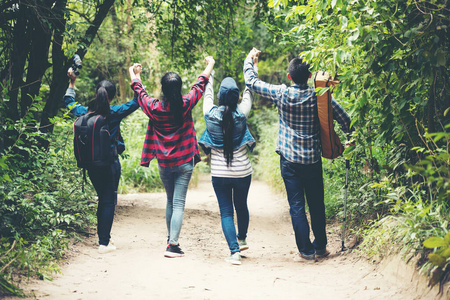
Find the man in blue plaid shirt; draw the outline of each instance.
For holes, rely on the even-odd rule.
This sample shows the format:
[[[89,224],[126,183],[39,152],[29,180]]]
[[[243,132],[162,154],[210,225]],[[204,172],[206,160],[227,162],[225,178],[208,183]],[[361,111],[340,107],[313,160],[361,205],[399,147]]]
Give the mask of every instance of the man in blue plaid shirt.
[[[307,82],[311,75],[308,64],[298,57],[293,59],[289,64],[287,77],[293,84],[288,87],[284,85],[274,85],[261,81],[258,77],[253,65],[253,58],[261,52],[254,47],[245,60],[243,69],[246,84],[251,90],[260,95],[271,100],[277,106],[279,115],[279,133],[276,151],[280,156],[280,166],[281,174],[285,184],[297,246],[302,260],[315,261],[315,259],[327,256],[329,252],[326,248],[327,243],[323,180],[321,156],[321,147],[317,106],[317,101],[313,87],[308,86]],[[350,133],[351,118],[333,97],[332,101],[333,117],[341,126],[345,132]],[[310,230],[305,211],[305,193],[308,203],[311,220],[311,225],[315,240],[311,243],[309,236]]]

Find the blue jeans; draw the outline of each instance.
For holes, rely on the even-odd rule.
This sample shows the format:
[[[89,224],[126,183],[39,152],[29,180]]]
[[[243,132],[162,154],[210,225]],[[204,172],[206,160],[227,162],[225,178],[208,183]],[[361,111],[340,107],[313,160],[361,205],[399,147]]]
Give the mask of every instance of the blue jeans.
[[[240,251],[239,245],[236,238],[243,240],[246,238],[249,224],[249,213],[247,203],[247,198],[251,180],[251,175],[243,178],[212,177],[212,183],[217,197],[220,210],[222,228],[230,250],[232,254]],[[234,222],[234,209],[236,210],[238,230],[238,234],[236,234],[236,230]]]
[[[193,166],[193,160],[189,162],[178,166],[170,167],[165,167],[159,166],[159,171],[160,177],[164,185],[167,197],[166,212],[166,223],[168,231],[169,241],[170,245],[178,245],[178,240],[180,233],[184,215],[185,202],[186,196],[194,165]]]
[[[290,207],[290,213],[297,246],[299,251],[306,255],[314,254],[316,250],[320,250],[325,249],[327,244],[326,229],[325,207],[324,202],[324,190],[322,168],[322,161],[313,164],[307,165],[289,162],[281,155],[280,162],[281,175],[284,181],[287,193],[288,200]],[[310,233],[310,229],[305,210],[305,194],[308,205],[311,219],[311,226],[315,239],[312,244],[309,237]]]
[[[121,166],[118,157],[110,166],[102,167],[88,168],[88,175],[97,193],[98,197],[97,220],[97,231],[100,245],[108,245],[110,240],[110,235],[114,217],[115,209],[117,202],[117,193],[121,172]]]

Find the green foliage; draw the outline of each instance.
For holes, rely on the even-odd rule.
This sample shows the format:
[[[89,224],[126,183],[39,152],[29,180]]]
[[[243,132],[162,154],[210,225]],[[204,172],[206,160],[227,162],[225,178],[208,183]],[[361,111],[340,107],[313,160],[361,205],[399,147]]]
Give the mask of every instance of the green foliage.
[[[143,192],[160,191],[164,188],[159,176],[158,166],[155,159],[148,168],[140,166],[140,162],[143,145],[148,122],[148,117],[140,110],[139,110],[129,116],[121,122],[121,129],[126,145],[126,150],[121,156],[121,163],[122,167],[121,178],[119,184],[119,193]]]
[[[250,130],[257,140],[257,144],[254,151],[255,153],[255,159],[254,163],[255,177],[260,179],[268,183],[276,190],[281,192],[285,192],[284,183],[280,173],[280,160],[279,155],[275,152],[276,142],[278,134],[278,116],[276,110],[273,108],[263,108],[260,110],[253,110],[251,115],[248,120]]]
[[[33,118],[31,110],[25,117],[16,122],[4,118],[0,131],[2,136],[7,132],[15,132],[12,136],[19,137],[4,152],[0,153],[0,166],[2,173],[0,188],[0,266],[0,279],[1,285],[0,294],[5,293],[21,294],[13,282],[16,275],[38,276],[45,279],[53,272],[58,270],[57,264],[55,260],[62,257],[67,246],[67,238],[85,233],[95,221],[94,210],[95,204],[92,200],[92,193],[82,193],[80,187],[82,183],[81,173],[76,169],[73,159],[68,159],[65,149],[68,142],[68,132],[72,131],[69,123],[65,128],[58,128],[53,136],[43,134],[34,128],[27,126]],[[49,150],[42,148],[42,144],[47,142],[51,144]]]
[[[417,175],[423,178],[423,183],[424,189],[428,189],[430,202],[436,201],[440,204],[446,204],[450,206],[450,155],[449,151],[450,139],[450,133],[442,132],[438,132],[434,133],[425,133],[423,137],[425,147],[417,147],[413,148],[418,154],[423,156],[423,159],[418,162],[414,165],[408,165],[407,168],[411,171],[413,175]],[[450,123],[445,127],[450,129]]]
[[[430,280],[430,285],[434,285],[439,282],[440,284],[440,291],[442,292],[443,285],[450,280],[450,232],[448,232],[443,238],[435,236],[429,238],[423,242],[424,246],[429,249],[435,249],[435,252],[431,253],[428,255],[430,263],[436,268],[432,271],[432,276]]]
[[[382,215],[359,233],[364,235],[364,240],[358,248],[370,257],[375,256],[379,258],[383,257],[391,253],[402,253],[408,261],[414,257],[422,264],[421,259],[425,256],[420,243],[431,235],[440,235],[448,231],[449,225],[448,218],[450,217],[448,208],[445,204],[435,202],[431,204],[428,200],[427,192],[419,184],[406,186],[397,184],[402,181],[391,176],[372,186],[374,189],[382,191],[385,199],[377,205],[388,206],[390,214],[386,216]],[[415,257],[419,253],[419,258]]]

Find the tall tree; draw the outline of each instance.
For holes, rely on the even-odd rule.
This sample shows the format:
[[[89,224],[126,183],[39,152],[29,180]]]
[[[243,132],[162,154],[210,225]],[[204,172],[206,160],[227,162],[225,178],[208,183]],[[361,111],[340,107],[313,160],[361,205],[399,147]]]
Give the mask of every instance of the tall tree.
[[[43,95],[43,100],[45,104],[44,110],[36,113],[35,119],[43,131],[52,131],[50,119],[55,116],[60,105],[60,101],[67,86],[66,73],[68,68],[71,64],[71,54],[76,52],[83,58],[115,0],[93,1],[86,1],[81,4],[71,4],[64,0],[5,0],[0,6],[0,45],[2,50],[0,54],[0,91],[8,95],[9,101],[5,104],[2,120],[2,124],[7,117],[13,122],[24,116],[30,108],[33,100],[39,93],[44,82],[50,86],[49,92]],[[70,22],[73,14],[77,14],[83,18],[87,26],[80,26],[84,32],[78,32],[78,37],[75,49],[64,48],[67,39],[75,38],[65,34],[67,26],[75,27],[77,22]],[[15,137],[13,135],[2,141],[3,148],[10,146]],[[77,6],[83,9],[83,13],[76,11]],[[44,80],[44,76],[50,77]],[[4,88],[8,89],[5,93]]]

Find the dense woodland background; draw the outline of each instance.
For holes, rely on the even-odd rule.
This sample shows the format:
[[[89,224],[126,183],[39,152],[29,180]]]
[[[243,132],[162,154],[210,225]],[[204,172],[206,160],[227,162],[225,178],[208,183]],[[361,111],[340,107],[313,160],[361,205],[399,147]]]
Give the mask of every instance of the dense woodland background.
[[[88,183],[83,193],[81,172],[76,166],[72,151],[72,118],[63,106],[62,99],[68,84],[66,73],[75,53],[81,55],[83,66],[77,84],[77,101],[86,104],[94,95],[95,83],[106,78],[118,85],[117,104],[133,98],[126,69],[135,61],[144,65],[144,83],[151,94],[160,96],[159,80],[166,71],[176,71],[182,76],[186,92],[204,66],[203,57],[213,55],[216,60],[216,77],[233,76],[243,90],[243,61],[252,46],[262,50],[259,67],[260,78],[275,84],[288,83],[286,76],[288,61],[299,54],[311,62],[314,71],[327,70],[340,75],[341,83],[333,94],[351,115],[356,132],[353,138],[357,145],[346,150],[345,157],[351,161],[348,204],[348,223],[352,236],[358,239],[356,250],[369,257],[381,257],[398,252],[429,276],[433,285],[450,279],[450,181],[449,154],[450,132],[449,6],[447,1],[426,0],[314,0],[306,1],[270,0],[183,0],[161,1],[123,0],[119,1],[3,0],[0,4],[0,294],[21,294],[18,284],[24,276],[37,276],[45,280],[58,270],[56,258],[62,257],[70,239],[79,239],[93,233],[96,204],[92,187]],[[279,156],[274,152],[277,133],[277,112],[268,100],[257,97],[249,121],[249,126],[258,143],[252,158],[257,178],[279,188],[283,186],[279,170]],[[150,168],[140,168],[139,163],[147,120],[140,110],[123,121],[122,130],[127,146],[122,158],[121,193],[162,190],[155,161]],[[324,160],[327,214],[330,220],[340,222],[343,217],[345,165],[344,157],[331,161]],[[194,114],[198,136],[205,130],[200,103]],[[208,172],[207,156],[194,172]]]

